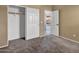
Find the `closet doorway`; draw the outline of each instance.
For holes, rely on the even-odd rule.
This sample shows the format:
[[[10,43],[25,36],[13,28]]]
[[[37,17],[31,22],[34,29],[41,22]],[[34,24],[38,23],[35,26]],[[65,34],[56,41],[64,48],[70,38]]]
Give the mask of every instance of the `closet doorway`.
[[[17,39],[24,37],[25,37],[25,8],[17,6],[11,6],[13,5],[9,6],[8,7],[8,40],[12,40]]]

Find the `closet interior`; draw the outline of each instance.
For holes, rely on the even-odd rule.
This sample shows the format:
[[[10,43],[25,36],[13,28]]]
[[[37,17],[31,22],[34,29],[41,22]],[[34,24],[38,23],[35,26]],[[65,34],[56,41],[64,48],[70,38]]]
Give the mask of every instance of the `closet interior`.
[[[13,7],[12,5],[7,7],[8,9],[8,40],[12,40],[21,38],[25,38],[25,8],[24,7],[14,6]]]

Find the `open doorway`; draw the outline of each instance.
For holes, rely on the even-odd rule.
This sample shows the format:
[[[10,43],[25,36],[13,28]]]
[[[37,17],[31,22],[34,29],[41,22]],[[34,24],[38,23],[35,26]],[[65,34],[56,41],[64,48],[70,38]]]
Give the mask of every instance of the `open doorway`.
[[[45,35],[49,35],[52,34],[58,36],[59,36],[59,11],[58,10],[54,11],[51,11],[45,10],[44,14],[45,12],[45,22],[44,20],[45,24]]]
[[[7,7],[8,11],[8,40],[12,40],[22,38],[26,37],[25,36],[25,8],[24,7],[14,6],[10,5],[12,6],[9,6]]]

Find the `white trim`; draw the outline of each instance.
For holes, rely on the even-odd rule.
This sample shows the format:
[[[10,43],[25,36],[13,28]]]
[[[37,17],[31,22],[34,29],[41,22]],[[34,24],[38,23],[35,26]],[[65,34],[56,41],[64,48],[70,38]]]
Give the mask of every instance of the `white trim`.
[[[25,6],[15,5],[13,5],[13,6],[25,8]]]
[[[62,36],[58,36],[54,35],[54,36],[65,39],[66,40],[68,40],[72,42],[79,43],[79,42],[68,38]],[[39,37],[43,37],[48,35],[42,35]],[[52,33],[52,35],[53,35],[53,34]]]
[[[15,5],[6,5],[9,6],[13,6],[25,8],[25,6]]]
[[[6,6],[7,10],[7,45],[2,46],[4,47],[9,45],[8,34],[8,6]]]
[[[9,46],[7,45],[9,44],[2,46],[0,46],[0,48],[2,48]]]
[[[58,36],[61,38],[71,41],[77,43],[79,43],[79,42],[68,38],[62,37],[64,36]]]

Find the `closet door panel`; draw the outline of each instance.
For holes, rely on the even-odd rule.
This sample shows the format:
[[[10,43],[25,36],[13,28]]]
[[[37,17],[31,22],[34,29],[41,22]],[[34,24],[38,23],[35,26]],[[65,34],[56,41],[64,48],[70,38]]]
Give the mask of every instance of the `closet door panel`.
[[[39,9],[31,8],[27,8],[26,12],[27,16],[26,14],[27,17],[26,22],[27,22],[26,27],[26,36],[27,40],[30,39],[34,38],[39,37]]]
[[[9,14],[8,17],[9,15],[8,22],[8,38],[9,40],[18,39],[19,37],[19,15]]]
[[[33,16],[29,14],[28,13],[27,20],[28,18],[27,23],[27,33],[26,31],[27,35],[27,39],[30,39],[34,37],[34,27],[33,20]]]

